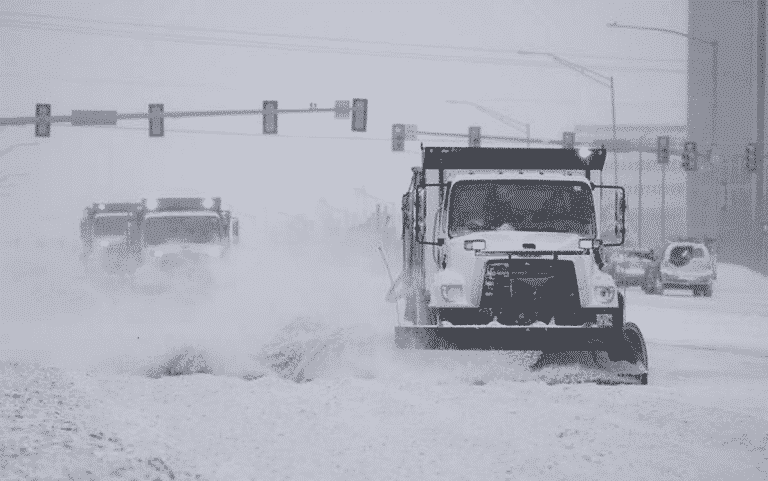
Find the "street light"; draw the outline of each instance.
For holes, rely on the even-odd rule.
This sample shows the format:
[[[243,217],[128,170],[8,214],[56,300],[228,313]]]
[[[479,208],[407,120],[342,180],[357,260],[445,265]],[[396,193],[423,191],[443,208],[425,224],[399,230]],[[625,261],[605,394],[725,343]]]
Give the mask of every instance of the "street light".
[[[449,100],[446,102],[453,104],[460,104],[471,105],[482,112],[487,114],[505,124],[525,133],[528,140],[527,147],[530,148],[530,124],[521,122],[510,118],[504,115],[492,110],[475,103],[466,101],[461,101]]]
[[[717,108],[718,104],[717,100],[718,60],[718,42],[715,40],[707,40],[682,32],[674,30],[662,28],[619,24],[615,21],[606,25],[612,28],[620,28],[660,32],[680,36],[706,44],[711,46],[713,58],[712,63],[712,105],[711,116],[709,156],[712,160],[716,143],[716,128]],[[758,203],[761,197],[760,191],[758,191]],[[764,2],[758,2],[758,4],[764,4]]]
[[[718,42],[714,40],[708,41],[691,35],[686,33],[674,30],[661,28],[619,24],[615,21],[606,25],[612,28],[620,28],[662,32],[680,36],[707,44],[712,47],[713,58],[712,85],[712,107],[711,126],[710,155],[711,157],[715,144],[716,125],[717,109],[717,75],[718,71],[717,67],[718,47]]]
[[[609,77],[584,67],[565,60],[554,54],[547,52],[519,51],[518,54],[523,55],[532,55],[547,56],[559,63],[571,69],[576,71],[602,85],[610,88],[611,93],[612,115],[613,139],[614,168],[615,182],[618,185],[618,165],[616,149],[616,122],[615,99],[615,94],[613,76]],[[600,181],[602,185],[602,169],[600,172]],[[602,195],[601,197],[601,206],[602,204]]]

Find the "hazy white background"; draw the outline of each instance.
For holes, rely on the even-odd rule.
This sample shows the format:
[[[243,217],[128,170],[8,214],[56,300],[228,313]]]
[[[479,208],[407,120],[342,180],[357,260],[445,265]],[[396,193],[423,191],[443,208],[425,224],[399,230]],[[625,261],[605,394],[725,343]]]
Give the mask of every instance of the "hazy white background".
[[[352,135],[348,120],[334,120],[332,114],[280,115],[278,138],[262,137],[260,117],[166,120],[166,138],[148,138],[146,121],[122,122],[117,131],[55,124],[50,139],[34,139],[32,126],[8,128],[0,134],[0,148],[30,142],[39,145],[19,147],[0,158],[2,170],[28,172],[2,206],[2,215],[19,227],[43,215],[49,223],[46,228],[75,234],[74,217],[94,198],[135,197],[144,189],[183,185],[222,193],[242,211],[262,212],[266,205],[277,211],[313,213],[317,197],[324,196],[337,205],[351,204],[351,186],[364,186],[376,196],[396,202],[408,184],[410,168],[420,161],[414,153],[393,154],[390,147],[391,123],[416,123],[421,130],[465,133],[469,125],[481,125],[484,134],[522,135],[469,106],[446,104],[449,99],[475,101],[531,125],[532,137],[558,138],[577,124],[611,123],[609,90],[547,58],[517,56],[518,49],[547,50],[616,78],[618,123],[685,124],[685,40],[674,37],[605,27],[610,20],[686,30],[687,1],[498,1],[458,2],[418,1],[387,2],[235,1],[5,1],[0,8],[0,42],[1,116],[33,116],[35,103],[52,103],[54,114],[69,114],[74,108],[145,112],[149,103],[164,103],[167,110],[260,108],[262,100],[277,100],[283,108],[330,107],[336,99],[369,98],[368,133]],[[35,215],[16,216],[19,210],[11,200],[23,202]],[[242,133],[237,135],[179,133],[173,130]],[[8,12],[23,12],[44,17],[12,16]],[[360,139],[339,143],[330,136]],[[187,30],[151,29],[151,24]],[[349,41],[333,41],[307,37],[343,38]],[[170,32],[178,42],[166,41]],[[415,152],[416,142],[406,146]]]

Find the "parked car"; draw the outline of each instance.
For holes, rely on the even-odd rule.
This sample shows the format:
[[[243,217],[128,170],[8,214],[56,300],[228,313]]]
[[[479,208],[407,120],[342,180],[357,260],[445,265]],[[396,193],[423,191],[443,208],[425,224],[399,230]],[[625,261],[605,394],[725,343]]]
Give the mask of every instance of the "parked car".
[[[713,284],[715,277],[715,260],[705,242],[673,241],[665,244],[656,260],[647,271],[643,289],[645,293],[663,295],[665,289],[691,289],[694,296],[711,297],[713,292]]]
[[[653,265],[655,257],[653,250],[629,249],[619,249],[610,253],[606,268],[603,270],[613,276],[617,286],[642,286],[645,280],[647,269]]]
[[[682,242],[703,243],[709,251],[710,256],[713,260],[714,275],[714,279],[717,279],[717,256],[716,241],[714,238],[706,237],[682,237],[674,239],[678,242]]]

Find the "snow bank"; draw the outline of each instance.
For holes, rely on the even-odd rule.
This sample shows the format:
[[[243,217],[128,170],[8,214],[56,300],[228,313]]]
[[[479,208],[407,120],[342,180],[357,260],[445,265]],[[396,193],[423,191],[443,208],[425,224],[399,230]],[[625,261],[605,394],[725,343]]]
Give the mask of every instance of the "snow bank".
[[[116,479],[117,474],[182,479],[757,479],[767,468],[765,427],[751,417],[686,405],[672,388],[645,386],[606,387],[591,384],[550,386],[542,382],[491,381],[483,385],[418,376],[366,379],[343,377],[299,384],[270,375],[252,381],[203,374],[156,379],[134,376],[90,376],[74,373],[57,373],[61,380],[53,394],[63,403],[38,401],[33,389],[42,391],[43,383],[22,375],[9,391],[24,393],[3,416],[4,429],[23,424],[24,441],[4,441],[5,473],[35,475],[90,470],[94,479]],[[63,413],[77,431],[53,431],[56,412]],[[23,420],[10,419],[24,402]],[[25,455],[38,456],[33,463],[22,464]],[[53,456],[54,449],[66,454],[61,458]]]

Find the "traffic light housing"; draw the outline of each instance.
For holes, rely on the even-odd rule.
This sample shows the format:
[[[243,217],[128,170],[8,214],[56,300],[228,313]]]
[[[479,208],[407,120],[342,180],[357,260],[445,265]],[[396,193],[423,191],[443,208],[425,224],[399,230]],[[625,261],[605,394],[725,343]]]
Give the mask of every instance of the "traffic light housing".
[[[574,149],[575,147],[575,133],[573,132],[564,132],[563,135],[563,148],[568,149]]]
[[[669,136],[659,136],[657,144],[657,162],[660,164],[669,164],[669,148],[670,140]]]
[[[481,147],[481,127],[477,126],[469,127],[469,147]]]
[[[757,157],[756,146],[754,143],[750,143],[746,148],[746,167],[749,172],[755,172],[757,169]]]
[[[51,113],[51,104],[36,104],[36,113],[35,136],[38,137],[50,137],[51,125],[50,119]]]
[[[366,132],[367,126],[367,112],[368,100],[364,99],[354,98],[352,105],[352,132]]]
[[[404,151],[405,143],[405,128],[404,124],[393,124],[392,129],[392,150],[396,152],[399,151]]]
[[[277,115],[278,103],[277,101],[263,101],[263,135],[273,135],[278,133]]]
[[[148,116],[149,124],[149,137],[160,137],[164,136],[164,118],[162,115],[164,111],[164,104],[149,104]]]
[[[697,146],[695,142],[686,142],[684,145],[684,150],[682,156],[682,167],[687,171],[697,171]]]

